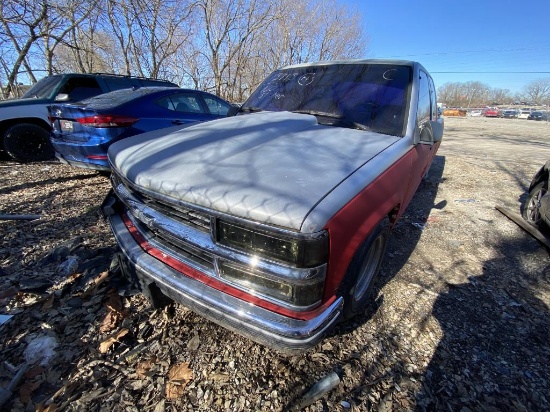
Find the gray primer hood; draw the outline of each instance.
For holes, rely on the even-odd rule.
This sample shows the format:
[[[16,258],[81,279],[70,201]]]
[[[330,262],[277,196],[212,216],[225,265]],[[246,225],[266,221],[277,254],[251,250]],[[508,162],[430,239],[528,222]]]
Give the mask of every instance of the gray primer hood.
[[[382,151],[401,138],[346,128],[318,125],[315,116],[285,112],[265,112],[221,119],[173,131],[161,130],[122,140],[112,145],[109,150],[109,158],[114,168],[137,186],[184,201],[240,217],[300,231],[306,217],[324,197],[352,173]]]

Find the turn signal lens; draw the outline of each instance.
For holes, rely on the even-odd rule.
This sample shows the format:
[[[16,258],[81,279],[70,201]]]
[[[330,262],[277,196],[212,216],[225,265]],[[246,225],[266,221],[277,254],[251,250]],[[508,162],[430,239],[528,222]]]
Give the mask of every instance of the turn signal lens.
[[[276,279],[259,271],[236,264],[228,262],[220,262],[220,276],[225,279],[239,286],[243,287],[250,293],[267,296],[296,306],[308,307],[321,301],[324,284],[324,277],[310,280],[307,284],[292,284],[281,279]]]

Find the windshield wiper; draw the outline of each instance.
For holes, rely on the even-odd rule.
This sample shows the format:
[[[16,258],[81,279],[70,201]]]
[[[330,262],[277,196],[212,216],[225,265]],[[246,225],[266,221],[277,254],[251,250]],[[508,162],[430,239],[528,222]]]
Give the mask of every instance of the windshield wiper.
[[[263,111],[263,109],[258,107],[248,106],[242,106],[244,107],[240,107],[238,111],[249,112],[258,112]]]
[[[328,123],[323,123],[319,122],[319,124],[329,125],[332,126],[347,127],[365,131],[371,130],[368,127],[360,123],[355,122],[349,119],[344,116],[331,113],[312,110],[293,110],[292,113],[308,114],[313,115],[317,117],[324,117],[337,120],[336,122]]]

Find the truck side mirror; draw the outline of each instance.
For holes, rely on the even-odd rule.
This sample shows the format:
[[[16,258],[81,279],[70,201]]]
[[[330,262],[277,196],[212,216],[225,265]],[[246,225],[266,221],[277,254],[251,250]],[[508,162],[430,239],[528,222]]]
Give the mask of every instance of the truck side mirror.
[[[443,138],[444,124],[444,120],[442,116],[435,121],[431,121],[432,130],[433,134],[433,139],[434,143],[437,142],[441,142]]]

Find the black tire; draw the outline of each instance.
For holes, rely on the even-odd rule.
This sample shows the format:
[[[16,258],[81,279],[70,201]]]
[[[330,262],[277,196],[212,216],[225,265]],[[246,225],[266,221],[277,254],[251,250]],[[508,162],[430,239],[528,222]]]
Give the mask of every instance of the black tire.
[[[15,160],[22,162],[40,161],[53,159],[54,154],[54,150],[49,138],[50,132],[41,127],[33,124],[17,124],[7,129],[3,139],[3,150]]]
[[[385,218],[374,228],[364,241],[354,256],[343,281],[340,289],[340,293],[344,298],[344,307],[343,311],[344,319],[349,319],[358,314],[364,311],[370,297],[374,283],[379,271],[385,252],[390,233],[389,219]]]
[[[540,199],[547,193],[548,189],[546,182],[540,182],[532,188],[528,194],[522,211],[522,215],[525,220],[530,224],[535,227],[540,228],[543,224],[540,213]]]

